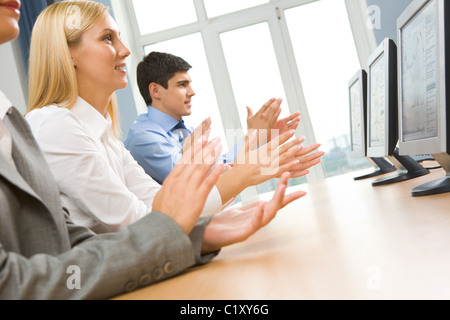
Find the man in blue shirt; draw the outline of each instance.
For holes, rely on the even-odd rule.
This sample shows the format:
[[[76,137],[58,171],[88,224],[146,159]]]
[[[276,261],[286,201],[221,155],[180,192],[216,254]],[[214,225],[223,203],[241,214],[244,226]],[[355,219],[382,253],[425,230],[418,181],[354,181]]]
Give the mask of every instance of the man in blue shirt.
[[[139,116],[132,126],[124,143],[135,159],[153,179],[162,184],[164,180],[181,157],[183,152],[183,145],[189,145],[190,141],[185,140],[188,136],[195,138],[194,128],[184,126],[183,117],[191,115],[192,99],[195,93],[191,86],[191,79],[188,72],[191,67],[186,61],[179,57],[166,53],[152,52],[138,65],[137,72],[138,83],[141,94],[148,106],[148,112]],[[286,131],[296,129],[300,120],[300,114],[296,113],[282,120],[276,121],[281,111],[281,99],[271,99],[254,115],[249,107],[248,129],[279,129],[280,134]],[[242,143],[238,143],[228,153],[221,156],[220,161],[231,164],[235,161],[238,149]],[[210,119],[206,119],[196,130],[203,133],[209,130],[211,123]]]

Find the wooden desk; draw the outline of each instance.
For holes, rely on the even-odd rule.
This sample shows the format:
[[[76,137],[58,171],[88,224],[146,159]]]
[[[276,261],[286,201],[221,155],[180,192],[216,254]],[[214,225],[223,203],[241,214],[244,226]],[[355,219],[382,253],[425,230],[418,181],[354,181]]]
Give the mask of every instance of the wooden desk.
[[[438,169],[423,177],[391,185],[372,187],[371,183],[375,178],[355,182],[352,178],[363,172],[331,178],[321,182],[289,188],[305,190],[309,194],[280,211],[274,221],[245,242],[224,248],[215,260],[207,265],[191,269],[179,276],[117,298],[120,299],[165,299],[169,300],[188,299],[200,300],[299,299],[450,299],[450,194],[412,198],[409,190],[418,185],[444,176],[444,170]]]

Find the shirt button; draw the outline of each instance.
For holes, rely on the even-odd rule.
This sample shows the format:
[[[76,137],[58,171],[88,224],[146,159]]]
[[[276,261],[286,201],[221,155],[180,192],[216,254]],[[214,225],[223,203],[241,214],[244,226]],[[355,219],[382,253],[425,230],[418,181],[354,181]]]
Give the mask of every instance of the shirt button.
[[[169,275],[173,273],[175,271],[175,267],[174,263],[173,263],[169,261],[169,262],[166,263],[164,267],[164,272]]]
[[[143,274],[139,279],[139,285],[141,286],[145,286],[149,284],[150,284],[151,280],[152,280],[149,274]]]
[[[152,273],[152,278],[155,280],[160,280],[163,276],[164,273],[163,272],[162,268],[158,267],[154,269]]]
[[[137,288],[137,284],[136,281],[132,280],[128,282],[127,282],[125,286],[125,290],[126,292],[130,292],[136,289]]]

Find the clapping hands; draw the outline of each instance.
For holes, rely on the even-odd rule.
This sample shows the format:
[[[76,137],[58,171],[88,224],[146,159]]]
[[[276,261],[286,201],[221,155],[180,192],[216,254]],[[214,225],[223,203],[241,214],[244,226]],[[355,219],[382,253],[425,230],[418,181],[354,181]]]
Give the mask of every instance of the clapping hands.
[[[219,163],[212,167],[221,150],[220,140],[216,138],[209,143],[203,135],[193,143],[165,180],[161,189],[155,197],[152,209],[166,214],[176,221],[187,235],[192,231],[200,215],[208,195],[221,174],[223,165]],[[202,246],[202,252],[206,253],[216,251],[222,247],[243,241],[252,235],[271,221],[279,210],[296,199],[303,197],[306,193],[301,190],[285,196],[287,183],[290,175],[284,172],[281,177],[271,202],[258,202],[239,208],[228,209],[212,217],[205,230]]]

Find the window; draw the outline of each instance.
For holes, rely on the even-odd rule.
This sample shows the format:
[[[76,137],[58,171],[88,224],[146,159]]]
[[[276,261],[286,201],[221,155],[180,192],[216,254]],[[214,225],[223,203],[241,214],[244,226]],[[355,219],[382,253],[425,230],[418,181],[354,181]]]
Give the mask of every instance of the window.
[[[232,85],[241,122],[242,128],[247,128],[247,113],[246,106],[250,106],[253,111],[257,112],[262,105],[268,100],[273,97],[283,99],[282,110],[282,116],[289,116],[289,109],[276,58],[272,43],[269,27],[267,23],[261,23],[254,25],[237,29],[223,33],[220,36]]]
[[[164,1],[134,0],[123,4],[131,16],[127,19],[131,30],[141,32],[130,32],[134,46],[144,54],[152,50],[165,51],[182,57],[194,67],[190,72],[196,94],[191,123],[198,124],[207,116],[211,116],[216,131],[214,135],[223,137],[228,129],[246,130],[247,105],[255,112],[271,97],[282,98],[282,118],[300,110],[303,117],[296,135],[305,135],[307,145],[317,142],[322,143],[321,149],[328,152],[321,166],[315,166],[306,178],[292,179],[291,185],[318,180],[361,168],[369,166],[363,161],[353,161],[349,156],[349,119],[347,85],[350,78],[360,67],[349,19],[349,12],[354,16],[362,6],[353,6],[348,12],[346,6],[352,6],[354,2],[342,0],[192,0]],[[242,198],[272,190],[276,184],[275,180],[243,192]],[[359,41],[358,50],[366,49],[367,44]],[[149,15],[156,7],[159,13]],[[369,31],[358,30],[359,35]],[[360,19],[365,24],[363,14]]]
[[[269,2],[269,0],[228,0],[224,1],[212,0],[205,0],[204,2],[208,16],[209,17],[214,17],[241,10]]]
[[[194,4],[192,0],[166,0],[162,1],[156,0],[133,0],[134,12],[135,12],[140,32],[142,35],[172,28],[195,22],[197,21]],[[157,15],[155,12],[157,9]]]
[[[247,128],[246,120],[247,116],[246,106],[250,106],[254,112],[257,112],[262,105],[272,97],[283,99],[281,118],[289,115],[289,109],[276,58],[272,43],[269,27],[267,22],[262,23],[226,32],[220,35],[221,41],[223,48],[237,105],[242,128]],[[271,191],[275,189],[279,179],[273,179],[257,186],[257,192],[262,193]],[[289,182],[292,184],[297,184],[305,182],[305,180],[296,179]],[[268,93],[273,96],[267,96]]]
[[[294,50],[305,97],[317,141],[322,143],[322,150],[327,152],[323,159],[323,165],[326,177],[328,177],[352,171],[370,166],[368,162],[351,159],[350,154],[348,82],[360,67],[356,49],[344,2],[333,0],[322,0],[310,4],[286,10],[285,14]],[[308,32],[301,32],[301,30],[308,30]]]

